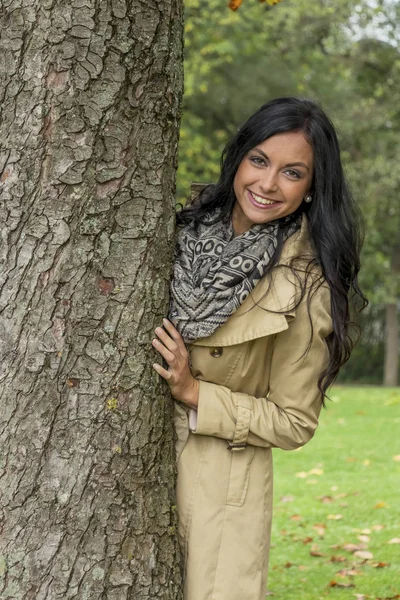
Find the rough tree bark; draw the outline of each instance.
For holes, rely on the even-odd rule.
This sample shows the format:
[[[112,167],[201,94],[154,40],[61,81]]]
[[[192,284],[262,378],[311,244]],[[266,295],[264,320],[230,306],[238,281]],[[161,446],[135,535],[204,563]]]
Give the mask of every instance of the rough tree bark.
[[[150,343],[155,326],[165,314],[174,234],[174,185],[182,87],[183,0],[19,0],[4,0],[1,14],[0,103],[1,246],[0,301],[0,520],[0,598],[25,600],[88,599],[180,599],[179,557],[175,535],[173,434],[171,422],[172,403],[159,376],[151,368],[155,355]]]

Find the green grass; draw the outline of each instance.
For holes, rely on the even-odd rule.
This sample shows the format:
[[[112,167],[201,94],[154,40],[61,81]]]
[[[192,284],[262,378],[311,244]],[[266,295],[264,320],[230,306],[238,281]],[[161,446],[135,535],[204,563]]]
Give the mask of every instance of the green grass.
[[[331,391],[332,400],[321,414],[320,425],[313,440],[303,448],[294,452],[274,451],[274,512],[269,582],[268,588],[278,600],[352,599],[363,600],[363,596],[373,599],[400,598],[400,544],[388,544],[389,540],[400,537],[400,388],[391,388],[336,386]],[[363,559],[342,547],[346,544],[361,545],[374,555],[372,559]],[[352,583],[355,587],[330,586],[331,581],[343,584]],[[311,549],[318,551],[324,556],[310,556]],[[344,575],[339,573],[344,570],[351,570],[357,574]],[[367,537],[360,541],[359,535]]]

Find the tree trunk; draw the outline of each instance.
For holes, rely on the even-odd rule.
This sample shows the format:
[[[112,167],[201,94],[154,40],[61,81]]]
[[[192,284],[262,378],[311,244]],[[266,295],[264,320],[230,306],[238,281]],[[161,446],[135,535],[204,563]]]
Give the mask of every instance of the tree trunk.
[[[397,310],[397,306],[395,302],[386,305],[386,325],[385,348],[384,382],[384,386],[397,386],[398,382],[398,372],[399,364],[398,360],[399,348],[399,328]]]
[[[183,0],[27,1],[16,3],[6,0],[1,14],[0,107],[1,256],[0,291],[0,487],[0,598],[22,600],[93,599],[114,600],[180,599],[180,578],[174,506],[175,461],[171,401],[164,383],[152,369],[155,354],[150,345],[154,329],[166,312],[174,233],[174,194],[176,157],[182,89]]]

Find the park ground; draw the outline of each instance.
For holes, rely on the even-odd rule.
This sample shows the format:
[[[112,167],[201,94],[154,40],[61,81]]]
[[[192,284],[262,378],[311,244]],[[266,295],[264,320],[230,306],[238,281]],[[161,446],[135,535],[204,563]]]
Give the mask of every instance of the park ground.
[[[269,594],[273,600],[313,600],[328,599],[375,600],[400,599],[400,388],[336,386],[331,390],[327,408],[321,413],[320,425],[312,441],[304,447],[294,452],[274,451],[275,488],[274,493],[274,519],[270,563]]]

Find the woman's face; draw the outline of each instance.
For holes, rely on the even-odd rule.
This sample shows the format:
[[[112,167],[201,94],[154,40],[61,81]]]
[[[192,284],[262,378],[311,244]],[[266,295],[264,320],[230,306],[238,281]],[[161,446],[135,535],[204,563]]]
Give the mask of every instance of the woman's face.
[[[301,131],[294,131],[272,136],[252,149],[245,157],[240,164],[234,179],[234,189],[236,200],[232,214],[232,223],[237,236],[246,231],[254,224],[266,223],[293,213],[300,205],[309,192],[313,176],[313,150]]]

